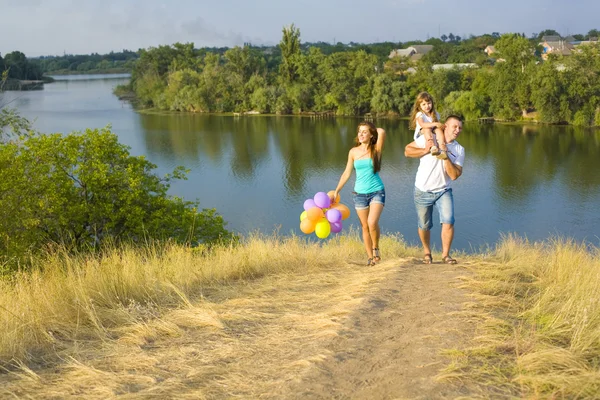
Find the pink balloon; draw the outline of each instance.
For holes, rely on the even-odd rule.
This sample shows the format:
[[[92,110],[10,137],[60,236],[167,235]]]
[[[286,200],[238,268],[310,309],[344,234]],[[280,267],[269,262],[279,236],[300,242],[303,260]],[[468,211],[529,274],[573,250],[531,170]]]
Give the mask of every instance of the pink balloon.
[[[304,210],[307,211],[311,208],[316,206],[314,200],[309,198],[310,199],[305,200],[304,204],[303,205]]]
[[[342,229],[343,228],[341,219],[339,222],[331,222],[330,225],[331,232],[335,233],[339,233]]]
[[[326,217],[329,222],[332,223],[338,222],[342,220],[342,212],[337,209],[329,209],[326,213]]]
[[[328,193],[322,192],[317,192],[314,197],[314,201],[317,206],[321,208],[328,208],[331,204],[331,200],[327,194]]]

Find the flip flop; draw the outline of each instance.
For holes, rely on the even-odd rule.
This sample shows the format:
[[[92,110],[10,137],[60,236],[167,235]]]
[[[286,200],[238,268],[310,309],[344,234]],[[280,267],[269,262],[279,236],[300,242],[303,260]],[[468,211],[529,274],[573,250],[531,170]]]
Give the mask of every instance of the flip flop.
[[[425,264],[432,264],[432,255],[429,253],[428,253],[424,255],[422,262]]]

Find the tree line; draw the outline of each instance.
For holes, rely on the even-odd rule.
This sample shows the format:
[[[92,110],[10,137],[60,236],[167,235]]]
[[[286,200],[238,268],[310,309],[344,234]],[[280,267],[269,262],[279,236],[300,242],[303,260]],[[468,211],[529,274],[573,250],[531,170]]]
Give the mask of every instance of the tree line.
[[[418,92],[425,90],[433,95],[440,111],[462,114],[467,120],[488,117],[505,120],[516,120],[533,114],[538,121],[548,123],[567,123],[587,126],[600,124],[600,46],[596,43],[581,45],[569,56],[550,55],[546,61],[541,60],[540,36],[556,33],[548,30],[528,39],[522,34],[494,34],[464,39],[453,35],[429,40],[434,49],[415,64],[402,57],[388,58],[390,51],[398,47],[391,43],[383,43],[373,46],[355,44],[340,46],[301,43],[299,29],[293,25],[282,28],[282,38],[276,50],[247,45],[227,49],[223,52],[194,48],[193,43],[180,43],[141,50],[139,60],[135,63],[129,84],[116,90],[116,94],[133,93],[138,106],[181,112],[254,112],[279,114],[330,113],[338,115],[362,115],[366,114],[407,116]],[[435,69],[434,64],[441,63],[474,63],[472,68]],[[491,59],[483,50],[492,43],[496,50]],[[585,39],[598,32],[594,30],[580,37]]]

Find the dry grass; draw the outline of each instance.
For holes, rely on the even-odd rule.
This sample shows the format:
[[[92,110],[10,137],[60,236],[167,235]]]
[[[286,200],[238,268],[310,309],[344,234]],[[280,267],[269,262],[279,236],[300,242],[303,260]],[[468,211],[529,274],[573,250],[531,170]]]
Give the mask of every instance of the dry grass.
[[[217,247],[206,253],[171,245],[111,249],[98,256],[70,256],[57,251],[38,261],[36,271],[16,275],[9,281],[0,281],[0,361],[6,372],[0,375],[0,397],[49,398],[260,398],[283,398],[287,387],[330,356],[327,346],[378,283],[388,279],[392,267],[407,257],[420,257],[420,249],[407,247],[401,238],[388,235],[381,240],[384,262],[366,270],[364,249],[356,231],[324,242],[311,242],[299,237],[251,236],[235,247]],[[558,238],[536,244],[509,235],[492,251],[461,258],[477,272],[476,279],[464,277],[464,285],[475,294],[463,312],[480,326],[472,347],[466,351],[447,351],[453,363],[440,378],[476,382],[478,388],[487,386],[481,398],[600,398],[600,250]]]
[[[357,234],[352,232],[323,243],[314,243],[297,237],[251,236],[238,246],[214,248],[207,255],[177,246],[113,249],[98,257],[71,257],[57,252],[40,261],[38,272],[16,276],[11,282],[0,283],[0,342],[0,353],[7,373],[0,380],[0,396],[47,398],[109,398],[117,396],[152,398],[196,398],[277,396],[282,386],[325,358],[322,345],[336,336],[346,317],[357,308],[372,282],[384,279],[389,270],[384,263],[365,271],[364,249]],[[380,245],[387,259],[397,259],[411,252],[399,237],[386,236]]]
[[[600,399],[600,254],[598,249],[558,237],[536,244],[514,236],[506,236],[491,255],[481,255],[477,277],[465,285],[477,293],[475,303],[483,322],[480,329],[480,336],[476,338],[478,345],[465,352],[454,352],[454,364],[445,377],[486,382],[495,389],[490,397],[505,397],[591,399]]]

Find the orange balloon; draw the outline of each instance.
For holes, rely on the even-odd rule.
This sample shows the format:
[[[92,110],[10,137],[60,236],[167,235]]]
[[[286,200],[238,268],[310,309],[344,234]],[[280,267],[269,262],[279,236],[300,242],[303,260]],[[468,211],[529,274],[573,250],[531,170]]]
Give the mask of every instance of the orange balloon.
[[[314,221],[308,218],[306,218],[301,221],[300,225],[300,229],[303,233],[308,234],[309,234],[315,231],[316,223],[316,221]]]
[[[345,205],[341,203],[338,203],[331,207],[332,209],[336,209],[340,211],[342,214],[342,220],[349,218],[350,214],[350,209]]]
[[[315,223],[321,219],[324,215],[322,209],[318,207],[315,206],[307,210],[307,219],[309,219],[315,222]]]
[[[337,197],[333,200],[332,201],[332,205],[336,204],[340,202],[340,194],[338,193]],[[330,198],[331,200],[336,192],[333,190],[327,193]]]

